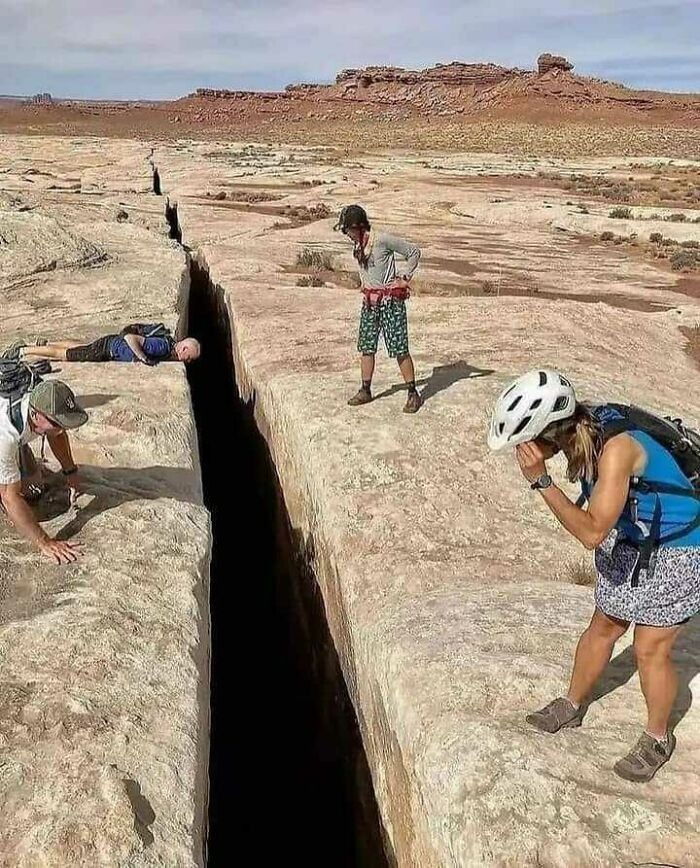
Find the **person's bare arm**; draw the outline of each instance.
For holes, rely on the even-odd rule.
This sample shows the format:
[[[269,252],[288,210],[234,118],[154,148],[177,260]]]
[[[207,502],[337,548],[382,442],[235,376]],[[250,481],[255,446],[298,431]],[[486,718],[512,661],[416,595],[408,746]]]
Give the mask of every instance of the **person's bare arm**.
[[[56,434],[49,434],[47,438],[51,451],[61,466],[62,470],[67,471],[76,468],[75,462],[73,458],[69,437],[66,431],[62,431]]]
[[[620,518],[629,494],[630,480],[639,457],[633,441],[626,436],[609,440],[599,462],[597,479],[587,509],[576,506],[563,491],[553,484],[540,492],[551,511],[566,530],[582,543],[587,549],[593,549],[602,543]],[[537,443],[525,443],[517,447],[517,456],[523,475],[532,483],[546,472],[544,456]]]
[[[142,336],[133,334],[127,334],[123,336],[125,341],[134,354],[141,362],[149,364],[149,360],[143,350],[144,343],[145,339]]]
[[[69,489],[69,497],[71,505],[75,503],[81,491],[82,481],[73,457],[71,448],[70,439],[67,432],[63,431],[57,434],[46,436],[51,450],[61,467],[64,480]]]
[[[10,519],[17,530],[24,538],[31,542],[46,556],[58,564],[76,562],[80,549],[79,544],[51,539],[43,530],[37,521],[33,512],[21,493],[21,481],[7,485],[0,485],[0,497]]]

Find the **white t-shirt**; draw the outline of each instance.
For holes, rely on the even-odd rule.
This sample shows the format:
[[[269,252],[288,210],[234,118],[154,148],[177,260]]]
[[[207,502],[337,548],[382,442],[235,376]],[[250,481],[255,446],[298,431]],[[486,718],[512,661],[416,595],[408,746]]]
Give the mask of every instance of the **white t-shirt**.
[[[29,394],[25,394],[21,402],[21,413],[24,426],[21,436],[12,423],[9,413],[9,400],[0,396],[0,485],[9,485],[21,481],[20,462],[19,458],[20,446],[29,442],[41,436],[32,431],[28,423],[29,401]]]

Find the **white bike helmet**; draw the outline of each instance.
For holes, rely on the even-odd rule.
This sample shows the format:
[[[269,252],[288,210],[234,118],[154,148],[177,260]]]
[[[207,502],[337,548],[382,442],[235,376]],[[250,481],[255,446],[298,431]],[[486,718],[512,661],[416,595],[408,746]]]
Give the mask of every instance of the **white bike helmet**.
[[[558,372],[547,369],[528,371],[505,389],[496,401],[488,435],[489,448],[495,451],[507,446],[512,446],[535,439],[553,422],[568,418],[574,414],[576,406],[575,392],[569,381]]]

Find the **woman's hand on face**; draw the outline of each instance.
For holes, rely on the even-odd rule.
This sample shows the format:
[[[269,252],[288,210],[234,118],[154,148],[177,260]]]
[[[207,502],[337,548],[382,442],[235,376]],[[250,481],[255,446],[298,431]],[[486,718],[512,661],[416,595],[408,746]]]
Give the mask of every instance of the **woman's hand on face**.
[[[519,444],[516,448],[516,454],[519,465],[524,477],[531,483],[535,482],[538,479],[546,472],[545,456],[542,450],[535,441]]]

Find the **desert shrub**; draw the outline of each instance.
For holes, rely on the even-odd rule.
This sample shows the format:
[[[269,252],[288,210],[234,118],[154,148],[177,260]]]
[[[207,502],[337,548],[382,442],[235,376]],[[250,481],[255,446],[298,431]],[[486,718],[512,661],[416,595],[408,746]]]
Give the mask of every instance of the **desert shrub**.
[[[297,286],[307,287],[309,286],[314,287],[318,287],[325,286],[325,282],[316,274],[312,274],[299,277],[296,283]]]
[[[700,243],[696,240],[688,240],[681,242],[681,247],[691,249],[696,249],[700,248]]]
[[[659,244],[663,242],[663,237],[662,233],[658,232],[652,232],[649,237],[649,241],[654,244]]]
[[[588,559],[579,559],[581,560],[569,562],[566,566],[566,572],[565,576],[571,583],[582,586],[594,586],[597,576],[593,565]]]
[[[578,208],[579,208],[579,212],[583,214],[590,214],[589,209],[587,205],[583,203],[579,203]]]
[[[622,202],[630,202],[632,195],[632,190],[627,184],[618,184],[604,188],[601,195],[605,198],[615,200]]]
[[[677,212],[669,215],[665,218],[668,222],[684,222],[688,219],[684,213]]]
[[[603,231],[600,236],[600,240],[605,242],[614,241],[615,237],[614,233],[610,231]]]
[[[683,249],[682,248],[677,250],[671,255],[670,260],[671,267],[674,271],[691,270],[697,269],[700,264],[697,253],[693,250]]]
[[[620,219],[632,219],[633,214],[629,207],[617,207],[612,209],[609,213],[609,218]]]
[[[334,267],[333,255],[326,251],[320,251],[309,248],[305,248],[297,254],[296,265],[302,267],[320,271],[324,270],[333,271]]]
[[[660,242],[662,246],[667,247],[674,247],[678,246],[678,242],[675,240],[670,238],[664,237],[661,242]]]

